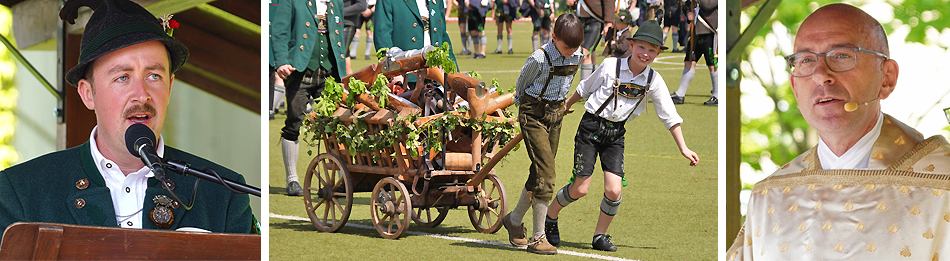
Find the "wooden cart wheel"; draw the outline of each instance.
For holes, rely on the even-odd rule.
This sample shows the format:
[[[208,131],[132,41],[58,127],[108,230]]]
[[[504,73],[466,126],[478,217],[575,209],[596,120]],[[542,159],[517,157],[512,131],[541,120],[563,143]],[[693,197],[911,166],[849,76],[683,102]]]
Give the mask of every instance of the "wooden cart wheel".
[[[353,201],[353,184],[349,172],[338,156],[328,153],[323,153],[314,158],[309,165],[304,181],[304,188],[303,197],[308,216],[313,224],[319,231],[328,232],[335,232],[342,228],[349,218]]]
[[[506,215],[507,197],[506,191],[500,180],[494,175],[490,175],[483,180],[478,186],[481,190],[478,195],[479,204],[476,206],[469,206],[468,209],[470,219],[476,230],[482,233],[494,233],[499,230],[502,225],[501,219]]]
[[[428,228],[437,226],[442,223],[446,216],[449,210],[449,207],[422,207],[416,208],[413,212],[412,219],[417,225]]]
[[[391,177],[386,177],[378,182],[373,190],[371,198],[371,213],[373,224],[382,237],[388,239],[395,239],[402,235],[408,228],[412,213],[410,198],[407,190],[404,184]]]

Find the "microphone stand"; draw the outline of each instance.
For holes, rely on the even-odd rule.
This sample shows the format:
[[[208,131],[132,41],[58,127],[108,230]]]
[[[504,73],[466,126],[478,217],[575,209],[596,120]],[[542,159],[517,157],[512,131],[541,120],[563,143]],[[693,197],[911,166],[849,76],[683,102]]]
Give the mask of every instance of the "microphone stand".
[[[173,160],[168,160],[161,165],[171,171],[184,175],[191,175],[213,182],[220,184],[232,191],[238,193],[250,194],[261,197],[261,192],[260,188],[254,187],[243,183],[218,176],[216,173],[210,173],[203,170],[195,169],[189,167],[189,163],[183,161]]]

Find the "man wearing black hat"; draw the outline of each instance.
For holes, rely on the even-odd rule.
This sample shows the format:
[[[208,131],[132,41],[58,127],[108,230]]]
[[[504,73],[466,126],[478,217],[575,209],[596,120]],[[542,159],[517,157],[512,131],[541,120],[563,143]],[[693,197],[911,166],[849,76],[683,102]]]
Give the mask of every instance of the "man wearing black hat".
[[[633,54],[626,58],[606,58],[590,77],[581,81],[576,88],[575,93],[565,102],[565,109],[570,107],[582,98],[588,98],[584,105],[585,113],[579,124],[575,138],[574,164],[572,182],[565,186],[556,193],[556,203],[552,202],[548,209],[544,228],[547,238],[552,245],[558,245],[561,240],[558,228],[558,214],[564,207],[586,195],[589,188],[597,156],[601,157],[601,167],[604,171],[604,194],[600,207],[599,219],[595,228],[592,244],[593,249],[616,252],[617,248],[611,242],[607,229],[618,211],[622,198],[622,186],[625,186],[623,163],[625,124],[630,118],[635,118],[644,112],[647,106],[644,102],[647,98],[653,99],[653,106],[659,119],[670,132],[682,155],[689,160],[692,167],[699,163],[699,156],[687,147],[680,125],[684,121],[677,113],[662,77],[649,66],[660,53],[667,48],[661,43],[662,31],[657,20],[648,20],[642,24],[634,36],[627,39]]]
[[[344,44],[343,5],[342,0],[297,0],[279,4],[271,23],[275,60],[278,76],[285,80],[287,103],[287,118],[281,132],[281,146],[285,169],[288,195],[299,196],[304,192],[299,184],[296,171],[299,148],[298,136],[307,104],[322,93],[326,81],[331,77],[339,83],[344,75],[345,65],[344,61],[346,49]]]
[[[196,228],[213,232],[252,233],[253,221],[248,195],[233,193],[221,185],[206,182],[198,184],[197,178],[166,171],[164,184],[155,178],[154,173],[126,148],[125,132],[132,124],[145,124],[158,136],[156,151],[160,157],[188,162],[194,168],[208,168],[229,179],[244,182],[243,176],[217,164],[165,145],[161,135],[175,72],[185,63],[190,52],[182,43],[166,34],[162,22],[139,5],[126,0],[107,0],[103,1],[70,1],[65,4],[60,16],[72,24],[80,6],[90,6],[94,11],[85,28],[81,43],[80,62],[66,74],[66,81],[77,88],[83,103],[96,114],[97,126],[93,129],[88,142],[76,147],[44,155],[0,172],[0,227],[6,227],[15,222],[45,222],[127,228],[165,229]],[[176,196],[186,201],[175,200]]]

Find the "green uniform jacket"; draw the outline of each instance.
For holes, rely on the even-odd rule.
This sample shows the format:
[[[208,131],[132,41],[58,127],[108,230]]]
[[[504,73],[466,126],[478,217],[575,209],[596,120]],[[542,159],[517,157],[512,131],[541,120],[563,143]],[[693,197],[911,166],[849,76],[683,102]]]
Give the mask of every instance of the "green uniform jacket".
[[[0,171],[0,227],[5,228],[15,222],[42,222],[111,227],[118,227],[110,192],[97,168],[90,150],[90,145],[88,141],[82,145],[61,151],[50,153]],[[194,204],[192,210],[186,210],[180,203],[178,208],[172,208],[173,222],[169,230],[185,227],[196,227],[214,232],[233,233],[252,233],[252,212],[247,194],[234,194],[219,184],[204,180],[198,183]],[[189,162],[194,169],[212,168],[223,177],[244,183],[243,176],[212,162],[176,149],[165,146],[164,158]],[[149,178],[143,208],[141,224],[144,229],[160,229],[151,222],[150,213],[155,206],[153,199],[158,195],[165,195],[169,198],[174,199],[155,178]],[[172,189],[184,203],[190,203],[197,177],[180,175],[166,170],[166,179],[173,183]]]
[[[273,40],[273,36],[274,32],[270,20],[268,24],[269,30],[268,44],[269,52],[268,50],[269,58],[269,66],[276,69],[273,49],[274,45]],[[269,9],[269,19],[274,20],[276,8],[280,0],[270,0]]]
[[[274,14],[271,18],[271,25],[274,49],[275,63],[275,68],[289,63],[298,71],[304,71],[309,63],[318,34],[317,29],[318,23],[315,17],[317,13],[316,0],[295,0],[278,4]],[[330,0],[326,14],[327,18],[330,49],[331,56],[330,61],[334,65],[331,75],[339,82],[345,74],[343,35],[343,5],[342,0]]]
[[[422,49],[427,43],[424,43],[424,36],[423,21],[415,0],[404,0],[400,2],[396,0],[378,0],[373,22],[374,28],[374,43],[377,50],[384,48],[398,47],[404,50]],[[431,23],[429,32],[433,47],[438,47],[446,43],[450,44],[450,57],[453,61],[457,61],[451,47],[451,41],[446,30],[445,9],[443,0],[427,0]]]

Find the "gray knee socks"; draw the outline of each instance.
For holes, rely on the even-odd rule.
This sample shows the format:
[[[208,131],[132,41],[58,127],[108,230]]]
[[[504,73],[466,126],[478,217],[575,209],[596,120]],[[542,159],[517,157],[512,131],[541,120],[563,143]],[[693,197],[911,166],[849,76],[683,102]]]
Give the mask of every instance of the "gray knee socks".
[[[690,83],[693,78],[695,73],[695,69],[692,69],[684,68],[682,74],[682,76],[680,84],[678,90],[674,93],[679,97],[685,97],[685,94],[688,88]]]

